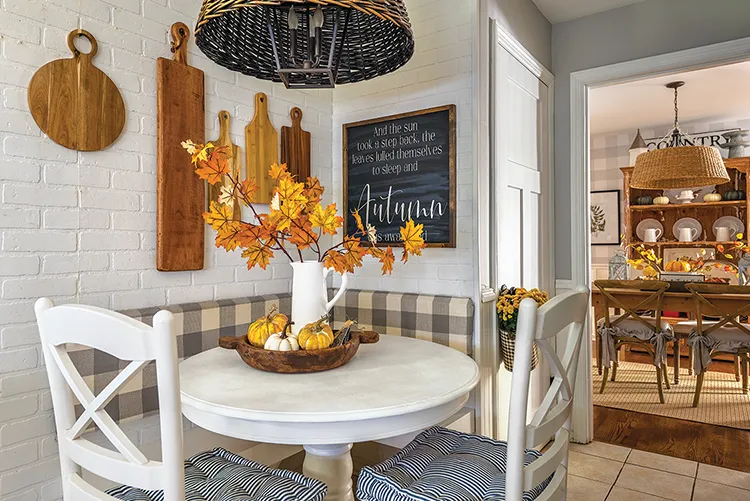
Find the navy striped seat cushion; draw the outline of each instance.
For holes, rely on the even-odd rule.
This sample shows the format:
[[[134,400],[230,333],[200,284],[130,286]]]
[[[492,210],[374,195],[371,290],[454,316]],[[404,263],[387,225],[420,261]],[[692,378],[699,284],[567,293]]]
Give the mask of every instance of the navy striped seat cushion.
[[[185,461],[185,469],[186,501],[321,501],[325,498],[327,486],[322,482],[291,471],[273,469],[220,448],[198,454]],[[164,501],[163,491],[148,491],[126,486],[121,486],[107,491],[111,496],[124,501]]]
[[[422,433],[397,454],[379,465],[365,467],[361,470],[357,484],[357,498],[362,501],[505,501],[505,483],[507,444],[484,437],[454,431],[439,427],[434,427]],[[524,492],[523,501],[530,501],[539,496],[550,482],[552,476],[530,491]],[[538,451],[530,450],[525,453],[525,466],[542,456]]]

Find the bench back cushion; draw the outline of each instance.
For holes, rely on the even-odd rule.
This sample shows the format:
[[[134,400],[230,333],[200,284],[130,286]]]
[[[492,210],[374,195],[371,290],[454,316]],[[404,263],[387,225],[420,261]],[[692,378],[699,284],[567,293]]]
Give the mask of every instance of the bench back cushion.
[[[473,352],[474,306],[472,298],[380,291],[348,290],[337,303],[333,310],[334,327],[338,327],[348,319],[355,319],[363,330],[371,330],[384,334],[408,337],[425,340],[448,346],[471,356]]]
[[[386,292],[352,290],[346,292],[333,309],[334,328],[340,325],[348,318],[357,319],[361,329],[373,330],[383,334],[405,336],[435,342],[472,355],[474,306],[471,299],[467,298]],[[162,308],[175,314],[178,355],[180,361],[207,350],[217,347],[219,336],[244,336],[251,321],[267,313],[274,304],[281,313],[289,315],[291,311],[291,294],[279,294],[140,309],[127,310],[122,313],[151,326],[154,315]],[[117,421],[141,418],[155,414],[158,409],[155,366],[151,364],[142,370],[139,376],[132,379],[106,408],[110,416]],[[79,372],[96,395],[103,390],[127,364],[110,355],[88,348],[70,349],[70,356]]]

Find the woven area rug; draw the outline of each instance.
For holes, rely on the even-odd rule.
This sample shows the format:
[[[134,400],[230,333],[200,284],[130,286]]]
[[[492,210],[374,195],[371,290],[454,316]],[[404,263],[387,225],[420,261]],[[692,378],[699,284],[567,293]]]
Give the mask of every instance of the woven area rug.
[[[629,362],[620,362],[616,382],[609,381],[603,395],[599,393],[602,377],[594,366],[592,371],[594,388],[593,397],[594,405],[621,409],[728,427],[750,430],[750,396],[742,393],[741,383],[736,381],[734,374],[707,371],[698,408],[692,407],[696,381],[696,376],[688,376],[687,369],[683,369],[680,374],[680,384],[676,386],[672,385],[670,390],[664,390],[666,404],[660,404],[658,398],[655,369],[652,365]],[[670,383],[673,376],[673,368],[669,367]]]

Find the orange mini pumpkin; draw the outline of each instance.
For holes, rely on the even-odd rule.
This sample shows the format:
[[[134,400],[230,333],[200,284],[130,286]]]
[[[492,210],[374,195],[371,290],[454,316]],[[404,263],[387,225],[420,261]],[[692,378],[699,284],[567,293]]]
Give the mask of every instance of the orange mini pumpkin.
[[[680,260],[674,260],[668,262],[665,267],[665,270],[669,272],[690,272],[692,267],[688,261]]]
[[[307,325],[301,329],[298,335],[298,341],[301,348],[305,350],[314,350],[328,348],[332,343],[334,339],[333,331],[327,321],[326,317],[323,317],[317,321]]]
[[[250,324],[247,335],[248,342],[252,345],[258,347],[263,348],[266,342],[270,336],[283,332],[286,325],[289,320],[287,316],[277,312],[277,307],[275,304],[266,316],[262,317]]]

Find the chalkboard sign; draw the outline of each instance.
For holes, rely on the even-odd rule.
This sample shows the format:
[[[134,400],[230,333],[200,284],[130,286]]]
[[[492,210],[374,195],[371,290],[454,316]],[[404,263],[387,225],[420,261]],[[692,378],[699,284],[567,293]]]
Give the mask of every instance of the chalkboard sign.
[[[416,224],[424,224],[424,239],[429,247],[455,247],[455,167],[456,163],[455,104],[440,107],[348,124],[343,127],[344,208],[346,213],[345,228],[347,234],[356,233],[356,224],[352,214],[357,209],[365,225],[370,224],[377,228],[378,245],[402,246],[399,228],[412,218]]]

